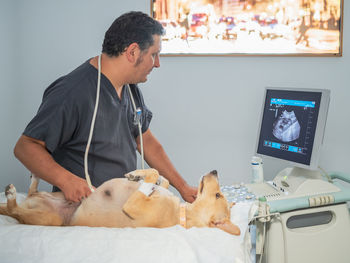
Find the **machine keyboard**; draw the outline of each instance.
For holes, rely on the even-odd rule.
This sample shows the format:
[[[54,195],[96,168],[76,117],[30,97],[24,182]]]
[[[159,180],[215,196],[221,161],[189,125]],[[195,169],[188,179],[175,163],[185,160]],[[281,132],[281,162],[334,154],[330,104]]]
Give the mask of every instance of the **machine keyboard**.
[[[249,192],[248,188],[243,184],[236,184],[238,185],[234,185],[222,186],[220,187],[223,194],[226,198],[228,202],[236,202],[234,203],[243,202],[250,202],[255,201],[256,197],[253,192]]]

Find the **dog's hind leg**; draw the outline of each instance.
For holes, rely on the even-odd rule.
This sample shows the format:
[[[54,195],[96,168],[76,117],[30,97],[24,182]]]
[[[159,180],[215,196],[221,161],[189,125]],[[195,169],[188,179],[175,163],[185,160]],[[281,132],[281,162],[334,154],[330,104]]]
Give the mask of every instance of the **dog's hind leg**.
[[[6,209],[4,205],[3,204],[0,208],[0,213],[6,215],[10,216],[16,219],[21,222],[22,222],[18,216],[16,216],[13,214],[18,207],[16,200],[16,190],[13,184],[9,184],[5,189],[5,193],[7,200]]]
[[[59,226],[63,225],[63,221],[61,217],[57,214],[53,212],[37,209],[31,209],[25,206],[17,205],[16,198],[16,188],[11,184],[6,187],[5,193],[7,198],[7,210],[3,213],[14,218],[18,220],[20,223],[34,225],[50,225]],[[0,213],[2,212],[0,207]]]
[[[9,184],[5,189],[5,194],[7,198],[7,203],[0,204],[0,214],[11,216],[11,212],[17,207],[16,198],[16,190],[12,184]]]
[[[9,215],[7,208],[7,204],[5,203],[0,203],[0,214],[3,215]]]
[[[5,194],[7,199],[7,208],[10,213],[11,213],[11,211],[17,207],[16,196],[16,190],[13,184],[11,184],[7,186],[5,190]]]
[[[28,192],[28,197],[35,193],[39,192],[38,191],[39,178],[33,174],[31,174],[31,182]]]
[[[61,226],[63,225],[63,221],[61,217],[57,214],[53,212],[50,212],[37,209],[33,209],[23,208],[19,206],[17,208],[13,210],[11,214],[8,214],[12,217],[16,218],[20,223],[25,224],[33,225],[54,226]]]

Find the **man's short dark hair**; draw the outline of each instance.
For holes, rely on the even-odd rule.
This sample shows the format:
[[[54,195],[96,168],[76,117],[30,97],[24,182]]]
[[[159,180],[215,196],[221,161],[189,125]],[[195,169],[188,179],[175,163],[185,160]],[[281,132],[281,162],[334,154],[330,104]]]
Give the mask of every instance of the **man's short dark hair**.
[[[105,34],[105,36],[102,48],[102,52],[107,54],[109,56],[118,56],[123,53],[128,46],[133,43],[137,43],[142,51],[147,50],[154,42],[153,35],[157,35],[161,36],[165,33],[164,29],[160,23],[146,14],[141,12],[134,12],[129,12],[122,15],[115,20]]]

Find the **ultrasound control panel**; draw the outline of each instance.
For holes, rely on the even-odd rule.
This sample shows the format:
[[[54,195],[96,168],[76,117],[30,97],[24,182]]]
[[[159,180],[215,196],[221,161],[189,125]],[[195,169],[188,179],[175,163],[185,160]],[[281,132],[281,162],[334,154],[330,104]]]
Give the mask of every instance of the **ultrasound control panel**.
[[[249,202],[253,201],[257,198],[254,193],[250,192],[246,186],[244,185],[246,184],[240,183],[242,184],[237,184],[225,186],[221,186],[221,190],[228,202],[232,202],[236,203],[241,202]]]

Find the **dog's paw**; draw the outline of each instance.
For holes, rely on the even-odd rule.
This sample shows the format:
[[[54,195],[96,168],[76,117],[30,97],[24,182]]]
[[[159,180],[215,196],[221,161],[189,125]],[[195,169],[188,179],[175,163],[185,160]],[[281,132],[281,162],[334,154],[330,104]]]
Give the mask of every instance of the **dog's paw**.
[[[141,169],[135,170],[124,175],[128,180],[133,181],[138,181],[143,180],[148,183],[152,183],[156,184],[158,179],[159,175],[158,171],[155,169],[149,168],[151,169]]]
[[[144,177],[144,175],[141,175],[138,171],[140,170],[136,170],[131,172],[130,172],[124,175],[129,181],[139,181],[143,179]]]
[[[32,184],[34,182],[39,182],[40,180],[41,179],[33,174],[30,175],[31,180]]]
[[[11,200],[16,199],[16,190],[13,184],[9,184],[6,188],[5,190],[5,194],[7,198],[7,199]]]

